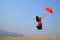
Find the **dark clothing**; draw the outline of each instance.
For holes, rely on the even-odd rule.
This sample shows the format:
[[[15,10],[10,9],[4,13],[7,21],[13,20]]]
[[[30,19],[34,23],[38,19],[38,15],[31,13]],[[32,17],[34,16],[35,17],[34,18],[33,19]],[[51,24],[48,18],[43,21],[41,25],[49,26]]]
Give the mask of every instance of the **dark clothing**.
[[[40,17],[36,16],[36,21],[39,22],[39,18]]]
[[[40,17],[36,16],[36,22],[37,20],[38,24],[42,24],[42,17],[38,18]]]
[[[36,26],[38,30],[42,30],[42,24],[39,24]]]
[[[42,30],[42,22],[41,17],[40,19],[37,15],[36,18],[37,23],[38,21],[38,25],[36,26],[38,30]]]

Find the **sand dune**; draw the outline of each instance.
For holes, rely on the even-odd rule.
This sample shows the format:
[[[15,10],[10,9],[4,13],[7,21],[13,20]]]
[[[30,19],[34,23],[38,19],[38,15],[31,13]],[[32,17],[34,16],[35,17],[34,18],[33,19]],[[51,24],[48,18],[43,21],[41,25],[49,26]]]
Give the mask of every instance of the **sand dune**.
[[[0,40],[60,40],[60,37],[0,37]]]

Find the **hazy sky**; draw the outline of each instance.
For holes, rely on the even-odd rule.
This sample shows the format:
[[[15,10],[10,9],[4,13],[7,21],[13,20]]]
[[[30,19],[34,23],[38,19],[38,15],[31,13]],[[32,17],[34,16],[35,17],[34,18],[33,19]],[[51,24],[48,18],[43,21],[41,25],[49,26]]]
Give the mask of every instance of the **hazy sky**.
[[[31,36],[60,36],[60,0],[0,0],[0,29],[5,30],[11,32],[16,32],[22,35]],[[46,15],[42,21],[43,23],[43,29],[41,30],[37,30],[36,26],[37,24],[36,19],[35,21],[35,16],[38,16],[36,15],[41,16],[44,14],[46,14]],[[44,5],[51,7],[53,11],[53,14],[51,14],[45,10],[44,11],[43,6],[46,6]]]

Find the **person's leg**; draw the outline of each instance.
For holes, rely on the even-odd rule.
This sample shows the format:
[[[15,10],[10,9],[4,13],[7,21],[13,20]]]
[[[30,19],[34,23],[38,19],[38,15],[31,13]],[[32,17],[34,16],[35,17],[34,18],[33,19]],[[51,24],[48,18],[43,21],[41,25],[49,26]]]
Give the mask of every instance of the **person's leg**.
[[[39,24],[39,29],[42,30],[42,24]]]
[[[36,26],[38,30],[42,30],[42,24],[39,24]]]

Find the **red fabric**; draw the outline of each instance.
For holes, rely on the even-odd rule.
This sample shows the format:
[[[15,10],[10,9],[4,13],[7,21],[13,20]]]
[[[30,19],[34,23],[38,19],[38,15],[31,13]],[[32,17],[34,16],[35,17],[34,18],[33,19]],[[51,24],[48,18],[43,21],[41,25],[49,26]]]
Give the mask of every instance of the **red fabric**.
[[[51,8],[47,6],[43,6],[45,7],[43,8],[52,14],[53,12]]]
[[[38,22],[38,24],[42,24],[42,18],[40,18]]]

